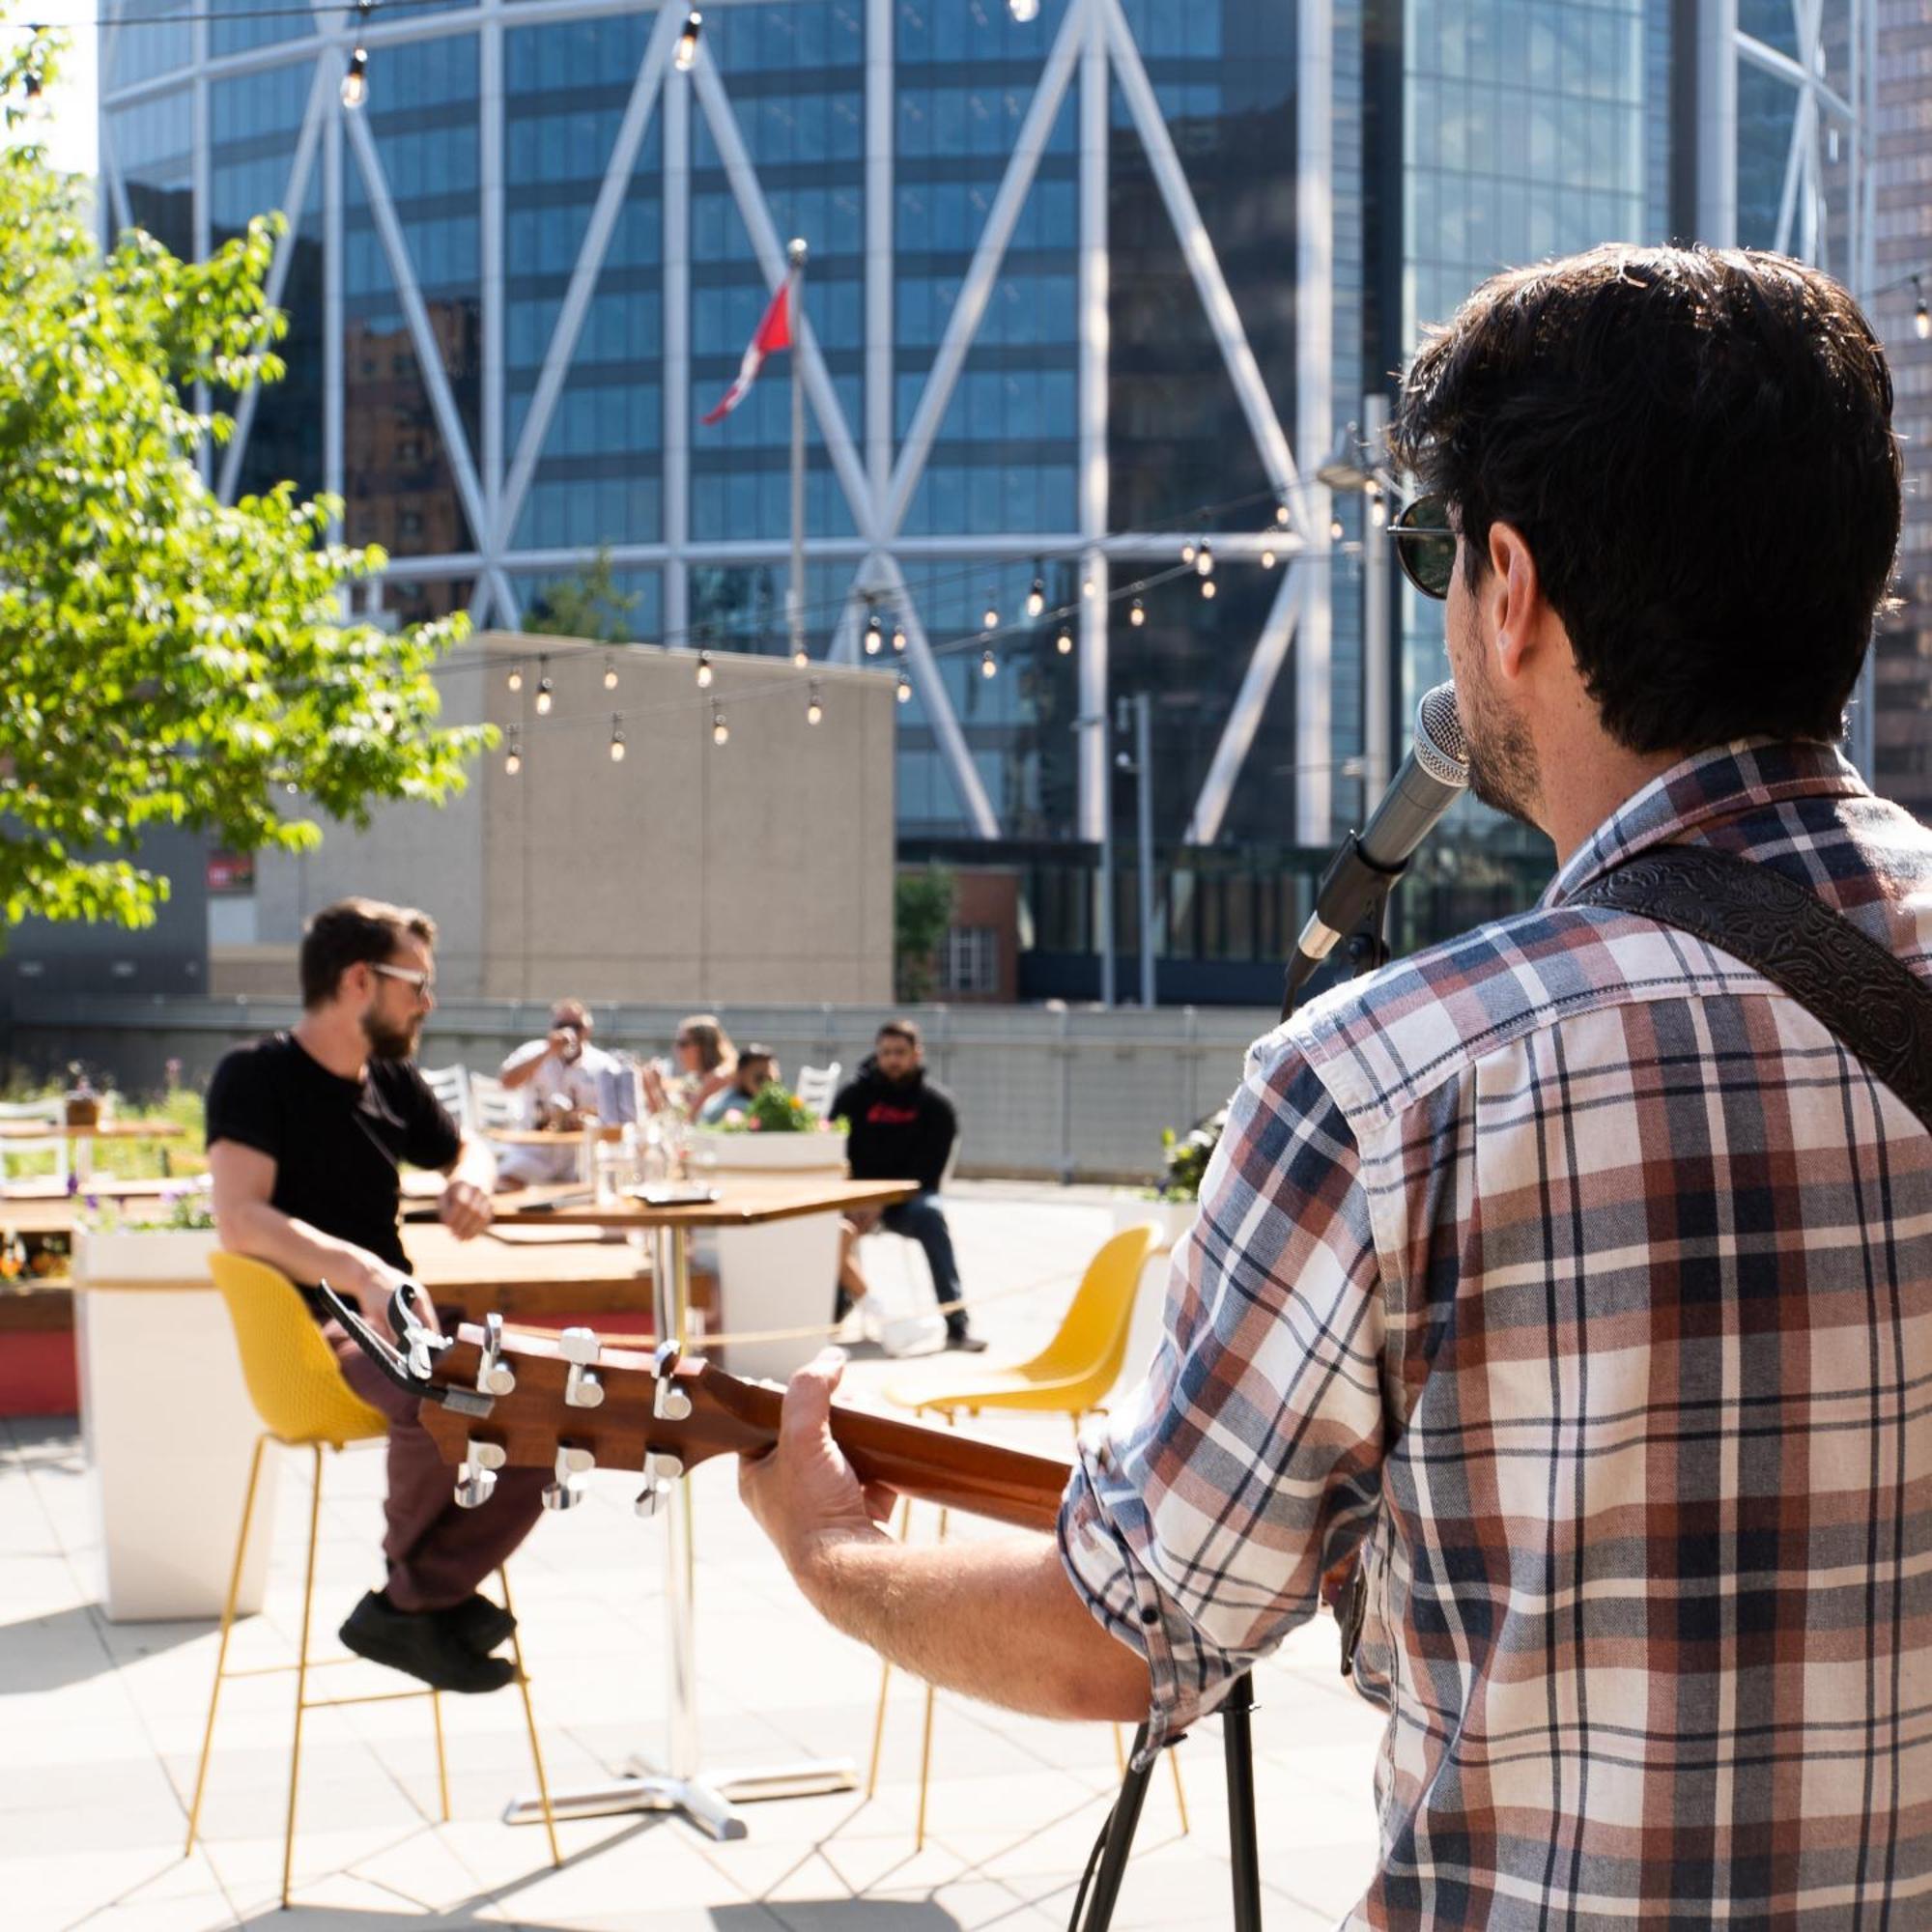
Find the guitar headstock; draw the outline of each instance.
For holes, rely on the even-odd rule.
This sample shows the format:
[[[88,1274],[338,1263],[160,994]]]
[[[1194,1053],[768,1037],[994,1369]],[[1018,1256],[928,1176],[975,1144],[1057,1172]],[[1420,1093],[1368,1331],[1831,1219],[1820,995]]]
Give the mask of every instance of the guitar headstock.
[[[587,1326],[555,1333],[506,1330],[499,1315],[439,1337],[418,1318],[414,1293],[399,1291],[389,1313],[401,1346],[391,1345],[325,1284],[337,1318],[391,1379],[421,1398],[420,1419],[447,1462],[459,1465],[456,1500],[466,1507],[482,1506],[494,1490],[497,1471],[507,1466],[551,1469],[543,1500],[552,1509],[568,1509],[582,1497],[582,1477],[594,1466],[639,1473],[639,1514],[654,1515],[674,1480],[713,1456],[762,1450],[775,1439],[781,1399],[777,1388],[743,1381],[667,1342],[650,1350],[609,1347]]]

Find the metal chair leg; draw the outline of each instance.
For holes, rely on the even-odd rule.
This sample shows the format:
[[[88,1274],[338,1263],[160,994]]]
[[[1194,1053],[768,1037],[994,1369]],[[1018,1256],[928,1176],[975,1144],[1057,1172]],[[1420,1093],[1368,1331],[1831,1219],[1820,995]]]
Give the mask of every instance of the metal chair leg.
[[[322,1478],[322,1446],[314,1443],[310,1516],[299,1646],[297,1666],[297,1690],[280,1899],[283,1909],[289,1905],[303,1723],[307,1704],[305,1692],[310,1642]]]
[[[451,1820],[451,1812],[447,1775],[445,1743],[440,1705],[440,1692],[433,1688],[428,1693],[432,1709],[438,1771],[440,1821],[448,1824]]]
[[[563,1863],[556,1835],[545,1767],[519,1636],[513,1628],[511,1638],[513,1660],[530,1744],[540,1804],[554,1867],[560,1868]],[[506,1569],[499,1567],[498,1576],[505,1610],[515,1617]]]
[[[1183,1835],[1189,1834],[1191,1830],[1178,1750],[1170,1749],[1167,1753],[1173,1776],[1180,1831]]]
[[[184,1858],[190,1856],[195,1842],[225,1665],[244,1563],[263,1453],[271,1437],[265,1432],[256,1438],[230,1579],[222,1614],[216,1665],[189,1813]]]

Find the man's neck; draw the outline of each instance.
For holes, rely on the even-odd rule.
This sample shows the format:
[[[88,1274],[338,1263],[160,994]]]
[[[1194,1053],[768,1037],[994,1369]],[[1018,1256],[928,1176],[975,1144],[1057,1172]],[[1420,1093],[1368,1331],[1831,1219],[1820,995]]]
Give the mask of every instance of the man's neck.
[[[292,1037],[327,1070],[344,1079],[360,1080],[367,1074],[368,1042],[358,1019],[326,1009],[310,1009],[293,1031]]]
[[[1541,734],[1536,753],[1543,783],[1538,823],[1554,843],[1559,869],[1631,798],[1685,755],[1677,751],[1643,754],[1617,745],[1596,723],[1593,706],[1591,716],[1577,718],[1573,727]]]

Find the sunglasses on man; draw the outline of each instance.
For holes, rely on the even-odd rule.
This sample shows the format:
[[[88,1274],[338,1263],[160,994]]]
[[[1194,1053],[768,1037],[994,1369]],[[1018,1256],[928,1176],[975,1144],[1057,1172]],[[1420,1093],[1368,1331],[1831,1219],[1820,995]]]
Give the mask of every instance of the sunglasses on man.
[[[1396,541],[1396,556],[1406,579],[1422,594],[1438,602],[1447,598],[1456,558],[1457,535],[1448,524],[1445,498],[1438,494],[1430,494],[1411,500],[1389,524],[1389,533]]]
[[[371,962],[371,970],[377,975],[396,980],[411,987],[419,1000],[433,996],[435,984],[433,970],[404,968],[382,962]]]

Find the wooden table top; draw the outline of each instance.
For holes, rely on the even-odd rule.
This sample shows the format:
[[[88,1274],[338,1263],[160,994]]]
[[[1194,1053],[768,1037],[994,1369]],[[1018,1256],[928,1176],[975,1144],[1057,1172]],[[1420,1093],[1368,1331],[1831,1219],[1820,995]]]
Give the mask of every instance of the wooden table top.
[[[565,1147],[578,1146],[590,1137],[609,1143],[620,1141],[624,1125],[612,1122],[569,1129],[517,1128],[492,1128],[481,1133],[480,1137],[496,1145],[523,1147]]]
[[[720,1191],[716,1202],[654,1208],[635,1199],[601,1207],[568,1199],[547,1208],[517,1206],[524,1197],[501,1194],[495,1199],[498,1225],[589,1226],[629,1230],[667,1228],[692,1230],[757,1225],[859,1208],[882,1208],[914,1196],[917,1182],[853,1180],[842,1176],[730,1171],[696,1177]]]
[[[59,1136],[71,1140],[151,1140],[185,1138],[186,1129],[180,1123],[163,1118],[116,1118],[108,1122],[90,1125],[70,1125],[58,1121],[14,1120],[0,1122],[0,1140],[20,1141],[42,1141]]]

